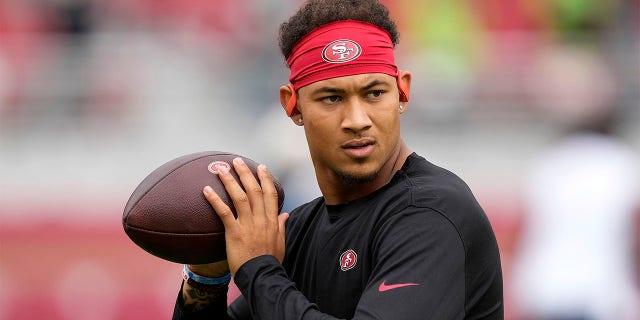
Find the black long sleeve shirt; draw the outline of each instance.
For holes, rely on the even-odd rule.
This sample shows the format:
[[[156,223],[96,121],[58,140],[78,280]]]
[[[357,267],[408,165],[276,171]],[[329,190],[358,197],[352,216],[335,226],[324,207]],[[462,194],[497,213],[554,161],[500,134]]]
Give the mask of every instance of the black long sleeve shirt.
[[[174,319],[326,319],[503,319],[503,295],[500,259],[496,240],[488,219],[465,183],[452,173],[430,163],[416,154],[412,154],[387,185],[365,197],[346,204],[329,206],[320,197],[298,208],[291,213],[286,230],[286,253],[282,266],[273,256],[261,256],[248,261],[238,270],[234,280],[243,295],[227,308],[224,302],[198,313],[190,314],[183,310],[180,294],[176,303]]]

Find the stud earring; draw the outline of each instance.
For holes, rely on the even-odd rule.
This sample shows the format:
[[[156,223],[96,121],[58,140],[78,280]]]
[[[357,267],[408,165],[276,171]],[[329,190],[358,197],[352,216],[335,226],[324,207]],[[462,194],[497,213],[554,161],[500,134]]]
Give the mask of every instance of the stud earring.
[[[302,124],[303,122],[303,120],[301,116],[299,119],[298,117],[298,123]]]
[[[399,105],[399,110],[403,110],[403,105]]]

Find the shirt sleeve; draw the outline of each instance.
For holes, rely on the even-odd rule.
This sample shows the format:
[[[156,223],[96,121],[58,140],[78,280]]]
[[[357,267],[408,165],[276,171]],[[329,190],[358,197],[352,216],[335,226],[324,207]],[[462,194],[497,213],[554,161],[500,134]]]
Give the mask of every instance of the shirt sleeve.
[[[456,229],[445,217],[428,209],[413,208],[414,210],[398,215],[386,222],[374,240],[374,267],[368,283],[355,310],[354,319],[463,319],[465,315],[465,281],[464,270],[465,258],[464,247]],[[261,256],[248,261],[238,271],[235,278],[236,283],[246,299],[251,314],[259,314],[261,319],[338,319],[330,315],[323,313],[297,289],[275,257],[269,256]]]
[[[243,264],[236,274],[235,282],[245,298],[249,309],[254,319],[324,319],[337,319],[319,311],[316,305],[312,303],[295,287],[295,283],[290,280],[281,264],[274,256],[265,255],[257,257]]]

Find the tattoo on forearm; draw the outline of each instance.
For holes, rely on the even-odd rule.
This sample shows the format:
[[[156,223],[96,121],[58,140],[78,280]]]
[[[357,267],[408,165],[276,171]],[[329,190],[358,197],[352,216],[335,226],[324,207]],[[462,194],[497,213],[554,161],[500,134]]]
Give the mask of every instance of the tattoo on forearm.
[[[224,291],[213,293],[207,292],[193,287],[185,283],[182,293],[183,294],[184,304],[185,309],[191,312],[198,311],[203,309],[211,305],[215,301],[221,298],[221,294],[226,296],[226,290]]]

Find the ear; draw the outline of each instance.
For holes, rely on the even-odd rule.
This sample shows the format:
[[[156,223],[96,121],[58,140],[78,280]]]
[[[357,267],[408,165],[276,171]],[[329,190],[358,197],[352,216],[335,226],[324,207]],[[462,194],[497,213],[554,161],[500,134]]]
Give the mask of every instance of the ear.
[[[408,71],[399,70],[398,76],[397,79],[397,84],[399,92],[399,101],[402,102],[408,102],[409,100],[410,95],[411,73]]]
[[[288,84],[288,85],[280,87],[279,94],[280,102],[282,106],[285,110],[287,116],[291,117],[295,115],[300,113],[297,107],[297,99],[296,92],[292,84]]]

